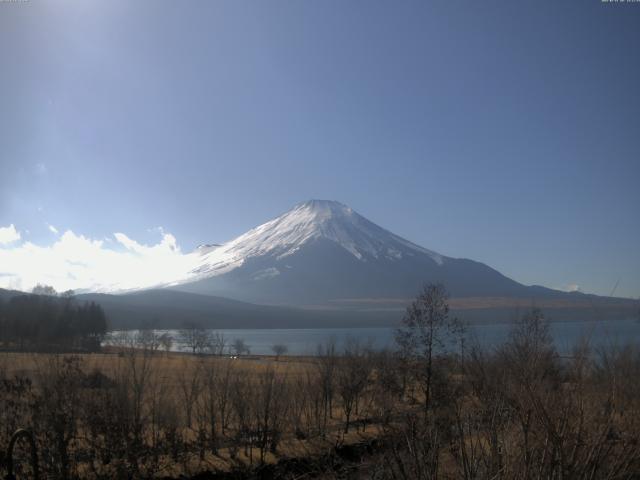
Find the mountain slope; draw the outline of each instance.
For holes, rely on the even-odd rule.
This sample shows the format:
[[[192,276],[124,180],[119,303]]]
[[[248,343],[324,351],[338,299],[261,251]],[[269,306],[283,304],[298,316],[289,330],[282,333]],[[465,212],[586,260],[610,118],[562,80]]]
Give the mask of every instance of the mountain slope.
[[[317,311],[286,307],[258,305],[215,296],[201,295],[164,289],[162,290],[149,290],[120,295],[104,294],[84,294],[77,297],[77,301],[93,301],[103,306],[112,329],[149,328],[180,328],[187,323],[196,323],[208,328],[301,328],[322,327],[373,326],[394,324],[402,314],[401,310],[369,312],[353,311]]]
[[[309,309],[258,305],[218,297],[161,289],[117,295],[109,294],[83,294],[76,297],[77,302],[94,301],[103,307],[112,329],[160,328],[181,328],[185,323],[194,322],[209,328],[317,328],[389,326],[398,324],[404,313],[404,308],[408,299],[401,299],[387,306],[380,302],[364,305],[347,301],[332,308]],[[638,311],[638,303],[631,300],[569,293],[565,298],[552,298],[536,302],[537,306],[543,309],[548,318],[555,321],[580,320],[615,320],[634,317]],[[531,306],[529,299],[507,298],[463,298],[451,300],[452,314],[468,322],[511,322]],[[26,293],[0,289],[0,318],[2,318],[2,303]]]
[[[453,314],[470,321],[508,321],[533,304],[540,307],[554,320],[614,319],[627,318],[637,314],[637,301],[563,292],[536,286],[525,286],[478,262],[448,257],[414,244],[376,225],[341,203],[315,200],[307,202],[223,245],[203,244],[190,255],[181,280],[164,285],[165,289],[145,290],[120,295],[94,294],[79,295],[78,300],[95,300],[103,306],[114,328],[134,328],[146,325],[177,328],[188,320],[217,328],[319,327],[392,324],[400,319],[406,306],[425,282],[442,282],[452,295],[451,306]],[[0,299],[7,299],[21,292],[0,291]]]
[[[202,257],[202,262],[196,273],[207,276],[226,273],[243,264],[246,259],[267,256],[281,260],[294,254],[302,247],[320,239],[328,240],[342,248],[359,260],[388,258],[389,259],[400,259],[404,256],[426,255],[437,264],[442,264],[442,256],[411,243],[381,228],[355,212],[350,208],[337,202],[317,200],[312,200],[298,205],[279,217],[255,228],[216,249],[209,249]]]
[[[443,282],[454,297],[545,297],[563,295],[563,293],[541,287],[527,287],[508,278],[484,264],[470,260],[450,258],[414,244],[376,225],[346,206],[334,201],[311,200],[298,205],[279,217],[253,229],[222,246],[203,251],[189,281],[171,288],[197,293],[221,295],[257,303],[299,305],[322,304],[348,299],[412,298],[424,282]]]

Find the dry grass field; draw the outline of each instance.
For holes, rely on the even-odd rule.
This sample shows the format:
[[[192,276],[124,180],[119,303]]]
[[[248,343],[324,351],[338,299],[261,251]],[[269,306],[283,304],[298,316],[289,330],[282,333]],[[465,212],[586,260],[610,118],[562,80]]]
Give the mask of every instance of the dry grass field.
[[[253,465],[273,464],[284,458],[319,458],[333,452],[336,447],[367,441],[379,435],[380,430],[369,422],[357,425],[358,420],[372,412],[360,409],[360,414],[351,413],[351,428],[346,433],[343,412],[336,398],[330,408],[318,399],[316,412],[304,411],[304,399],[313,395],[308,386],[318,375],[317,359],[309,357],[282,357],[248,355],[244,357],[197,355],[131,350],[118,352],[113,350],[102,353],[68,355],[64,354],[4,352],[0,354],[0,371],[4,379],[28,378],[32,392],[47,390],[56,382],[64,384],[56,394],[69,397],[52,406],[74,418],[76,439],[67,443],[69,450],[95,451],[95,441],[101,442],[110,432],[104,431],[89,441],[92,434],[91,416],[121,415],[120,409],[139,413],[140,418],[127,418],[131,423],[139,422],[141,429],[138,448],[159,450],[148,461],[146,452],[140,456],[141,465],[135,467],[140,478],[175,477],[209,471],[243,470]],[[69,477],[108,478],[121,472],[115,462],[77,462],[67,467]],[[117,402],[99,411],[83,412],[105,391],[118,389],[118,385],[124,387]],[[18,407],[19,414],[10,425],[31,428],[44,439],[29,411]],[[7,402],[29,404],[33,399],[22,393]],[[158,448],[162,442],[174,443],[173,447],[185,450],[176,455],[169,454],[170,448]],[[86,383],[90,378],[99,379],[99,389]],[[217,436],[215,447],[202,436]],[[277,451],[271,437],[277,429]],[[216,412],[206,411],[207,401]],[[81,380],[68,383],[70,376]],[[206,448],[193,447],[206,442]],[[295,403],[296,415],[291,415]],[[222,405],[228,401],[227,411]],[[104,407],[98,399],[98,408]]]
[[[593,352],[584,344],[569,357],[559,358],[542,315],[534,311],[515,326],[507,342],[494,352],[471,347],[459,352],[433,350],[440,326],[423,327],[433,335],[416,337],[414,328],[406,330],[407,338],[399,337],[398,352],[374,351],[353,340],[341,352],[326,344],[316,357],[226,356],[167,353],[145,347],[110,349],[94,354],[0,353],[0,453],[6,449],[11,434],[21,426],[33,431],[38,448],[40,469],[49,478],[71,479],[146,478],[188,478],[206,472],[207,478],[293,478],[462,479],[469,480],[495,478],[632,479],[640,475],[640,349],[632,347]],[[24,479],[31,475],[24,445],[19,445],[17,466]],[[0,467],[6,468],[6,457],[0,457]]]
[[[293,356],[283,356],[276,360],[275,356],[262,356],[252,355],[242,356],[234,359],[230,356],[206,356],[175,352],[156,352],[151,357],[153,361],[153,369],[162,372],[162,376],[170,383],[175,383],[181,377],[204,364],[219,366],[232,362],[238,370],[257,373],[272,369],[278,372],[293,376],[302,375],[307,372],[313,365],[313,357]],[[0,352],[0,371],[8,376],[21,375],[35,377],[40,369],[45,365],[60,358],[61,354],[22,352]],[[112,349],[107,348],[101,353],[86,353],[66,355],[76,357],[81,361],[83,370],[88,373],[95,369],[108,373],[113,373],[119,370],[127,360],[126,356]]]

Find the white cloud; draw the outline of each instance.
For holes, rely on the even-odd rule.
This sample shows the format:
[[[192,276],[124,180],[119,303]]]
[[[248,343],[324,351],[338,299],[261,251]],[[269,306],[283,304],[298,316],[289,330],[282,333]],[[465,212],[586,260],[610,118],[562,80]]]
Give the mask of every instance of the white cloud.
[[[12,224],[7,227],[0,227],[0,245],[9,244],[20,240],[21,236],[19,232],[18,232],[13,224]]]
[[[47,224],[49,231],[55,234],[57,234],[59,233],[58,229],[54,226],[50,224]]]
[[[0,245],[0,288],[15,288],[27,291],[38,283],[51,285],[59,291],[70,289],[105,292],[120,291],[164,285],[187,278],[195,265],[196,256],[189,254],[182,254],[174,236],[168,233],[162,235],[160,242],[154,245],[141,244],[122,233],[114,234],[115,241],[94,240],[67,230],[50,245],[42,246],[27,241],[19,245]]]

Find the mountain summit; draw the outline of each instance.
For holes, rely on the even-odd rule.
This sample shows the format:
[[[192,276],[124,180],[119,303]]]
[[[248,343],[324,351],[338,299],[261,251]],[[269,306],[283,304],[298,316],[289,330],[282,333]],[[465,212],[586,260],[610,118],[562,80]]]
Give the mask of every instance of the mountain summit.
[[[394,234],[370,221],[342,203],[326,200],[311,200],[299,204],[280,216],[257,227],[222,245],[201,251],[188,282],[172,287],[195,293],[222,295],[246,301],[274,304],[332,304],[360,299],[370,301],[374,299],[404,299],[412,297],[425,282],[443,282],[455,296],[532,296],[532,289],[537,289],[536,294],[554,292],[540,287],[525,287],[483,264],[470,260],[447,257],[417,245]]]
[[[349,207],[338,202],[325,200],[312,200],[299,204],[279,217],[253,229],[203,256],[200,267],[195,271],[200,275],[213,275],[227,272],[242,265],[247,261],[256,257],[269,256],[276,260],[282,260],[316,241],[328,241],[343,249],[361,261],[384,258],[392,260],[424,253],[438,264],[442,264],[444,257],[409,242],[376,225],[357,213]]]

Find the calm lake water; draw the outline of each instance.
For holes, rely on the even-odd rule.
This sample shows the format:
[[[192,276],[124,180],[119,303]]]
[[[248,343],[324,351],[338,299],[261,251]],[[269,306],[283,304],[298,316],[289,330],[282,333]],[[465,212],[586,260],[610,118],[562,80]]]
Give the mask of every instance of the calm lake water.
[[[228,344],[239,338],[244,340],[249,347],[252,354],[269,355],[273,353],[271,347],[275,344],[283,344],[287,346],[289,355],[314,355],[317,351],[317,346],[334,338],[339,348],[350,337],[355,338],[362,342],[370,342],[376,348],[393,348],[395,328],[389,327],[374,328],[290,329],[224,329],[216,331],[223,334]],[[551,330],[556,346],[560,353],[569,353],[575,345],[583,339],[589,339],[591,346],[595,348],[614,345],[619,346],[630,344],[640,345],[640,322],[634,319],[603,322],[559,322],[551,323]],[[512,326],[508,324],[482,324],[468,327],[467,344],[476,341],[481,345],[488,348],[496,347],[505,341]],[[177,330],[163,331],[168,332],[177,340],[179,336]],[[175,349],[180,350],[180,345],[176,345]]]

